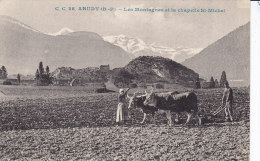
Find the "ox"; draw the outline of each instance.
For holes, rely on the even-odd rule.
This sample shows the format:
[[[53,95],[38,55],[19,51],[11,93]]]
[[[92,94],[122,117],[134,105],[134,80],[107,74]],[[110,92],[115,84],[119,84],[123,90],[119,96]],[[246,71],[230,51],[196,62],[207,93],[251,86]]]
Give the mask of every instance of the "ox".
[[[192,114],[195,114],[199,121],[199,125],[201,125],[201,119],[198,114],[197,99],[197,98],[196,94],[192,92],[188,92],[177,94],[165,96],[165,95],[156,94],[152,91],[148,94],[146,91],[146,98],[144,102],[144,105],[147,105],[155,107],[159,109],[160,109],[173,112],[178,114],[183,112],[187,114],[187,119],[185,124],[184,125],[188,124],[190,121]],[[170,116],[169,121],[169,122],[171,126],[172,121]]]
[[[152,114],[153,122],[154,124],[155,120],[155,113],[166,113],[166,116],[168,120],[168,124],[170,125],[172,124],[171,115],[171,111],[169,110],[158,109],[157,107],[146,105],[144,105],[144,101],[146,100],[146,95],[136,96],[136,94],[135,93],[132,97],[128,96],[129,100],[129,104],[128,109],[135,108],[140,108],[142,111],[144,115],[143,120],[140,122],[143,124],[146,118],[147,114]],[[177,92],[173,92],[169,94],[171,95],[179,93]],[[178,122],[178,115],[176,114],[177,119],[174,121]]]

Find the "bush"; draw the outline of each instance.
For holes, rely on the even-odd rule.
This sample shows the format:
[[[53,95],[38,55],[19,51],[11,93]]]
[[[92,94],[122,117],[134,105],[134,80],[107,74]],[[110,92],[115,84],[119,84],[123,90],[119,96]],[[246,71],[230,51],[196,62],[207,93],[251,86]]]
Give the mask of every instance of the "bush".
[[[135,83],[131,83],[130,86],[130,88],[137,88],[137,84]]]
[[[120,69],[120,70],[114,72],[112,76],[112,81],[116,86],[120,88],[127,87],[129,86],[132,81],[133,78],[134,80],[134,76],[124,69]]]
[[[4,80],[3,85],[11,85],[13,84],[9,81],[5,81]]]
[[[138,85],[138,87],[142,88],[147,89],[147,87],[145,83],[144,82],[140,82]]]
[[[94,91],[97,93],[103,93],[114,92],[116,91],[109,90],[105,88],[99,88]]]
[[[201,87],[200,81],[198,77],[195,84],[195,88],[198,89],[202,88]]]
[[[209,85],[209,88],[215,88],[215,82],[213,77],[211,77]]]
[[[157,89],[164,89],[164,85],[159,83],[156,84],[152,86],[155,87]]]

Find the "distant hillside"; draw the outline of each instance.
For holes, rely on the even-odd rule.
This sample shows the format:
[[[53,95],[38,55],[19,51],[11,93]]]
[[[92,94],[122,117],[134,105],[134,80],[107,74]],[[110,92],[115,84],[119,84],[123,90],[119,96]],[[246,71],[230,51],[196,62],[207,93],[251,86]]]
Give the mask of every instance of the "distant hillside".
[[[187,68],[184,66],[170,59],[161,57],[143,56],[142,56],[133,60],[126,65],[123,69],[125,71],[124,73],[128,72],[130,74],[128,78],[132,78],[132,81],[138,83],[142,82],[147,83],[164,82],[180,84],[186,86],[193,85],[193,81],[194,81],[200,76],[192,70]]]
[[[23,23],[6,16],[0,16],[0,64],[5,66],[9,74],[14,74],[18,73],[27,74],[34,74],[39,62],[43,61],[44,65],[48,65],[52,70],[62,66],[71,66],[75,68],[85,68],[89,66],[98,66],[104,64],[110,64],[111,68],[118,67],[122,67],[128,63],[133,57],[132,55],[126,52],[121,48],[103,40],[101,36],[95,33],[82,31],[83,32],[68,32],[65,34],[53,36],[42,33]]]
[[[53,72],[51,74],[52,77],[58,80],[66,79],[69,80],[76,79],[80,80],[85,83],[91,82],[96,83],[100,82],[104,83],[104,82],[108,81],[107,74],[108,76],[109,72],[104,72],[98,68],[90,68],[76,69],[69,67],[61,67],[59,68],[58,68]]]
[[[209,80],[212,75],[215,78],[220,79],[221,74],[224,69],[227,73],[227,77],[230,83],[231,84],[235,85],[236,82],[240,82],[241,85],[249,85],[250,81],[250,22],[244,25],[231,32],[225,36],[209,46],[193,57],[183,62],[182,64],[192,69],[208,80]]]

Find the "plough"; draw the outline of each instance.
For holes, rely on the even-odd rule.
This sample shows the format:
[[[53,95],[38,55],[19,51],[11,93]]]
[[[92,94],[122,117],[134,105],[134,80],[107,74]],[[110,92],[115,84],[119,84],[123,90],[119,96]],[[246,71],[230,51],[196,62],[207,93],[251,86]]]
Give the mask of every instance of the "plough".
[[[221,106],[217,108],[218,109],[213,112],[205,116],[205,118],[209,120],[216,116],[218,114],[225,109],[226,106],[221,105]]]
[[[212,113],[210,114],[214,116],[215,116],[223,110],[225,109],[225,106],[221,105],[217,110]]]

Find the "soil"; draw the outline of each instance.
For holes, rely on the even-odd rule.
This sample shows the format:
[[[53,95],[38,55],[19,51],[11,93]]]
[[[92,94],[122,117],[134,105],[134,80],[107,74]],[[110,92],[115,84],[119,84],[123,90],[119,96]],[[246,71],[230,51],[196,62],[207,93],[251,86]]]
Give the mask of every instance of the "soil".
[[[180,124],[170,127],[166,124],[167,121],[165,115],[160,114],[156,115],[156,123],[152,124],[148,118],[145,124],[140,124],[143,115],[138,109],[132,110],[132,117],[125,125],[119,126],[115,126],[115,117],[117,101],[117,93],[80,93],[79,95],[73,93],[61,95],[59,90],[59,97],[38,97],[28,94],[23,96],[5,99],[0,101],[0,160],[29,160],[33,159],[48,160],[233,160],[249,160],[249,140],[250,126],[249,119],[250,115],[249,100],[249,88],[236,88],[233,90],[235,99],[234,108],[234,122],[224,122],[224,112],[222,112],[210,120],[206,120],[202,126],[199,127],[195,119],[187,126]],[[201,115],[205,116],[217,109],[221,101],[222,89],[203,89],[194,91],[198,97],[198,104]],[[181,122],[185,121],[185,116],[181,116]],[[49,95],[55,95],[54,92]]]

